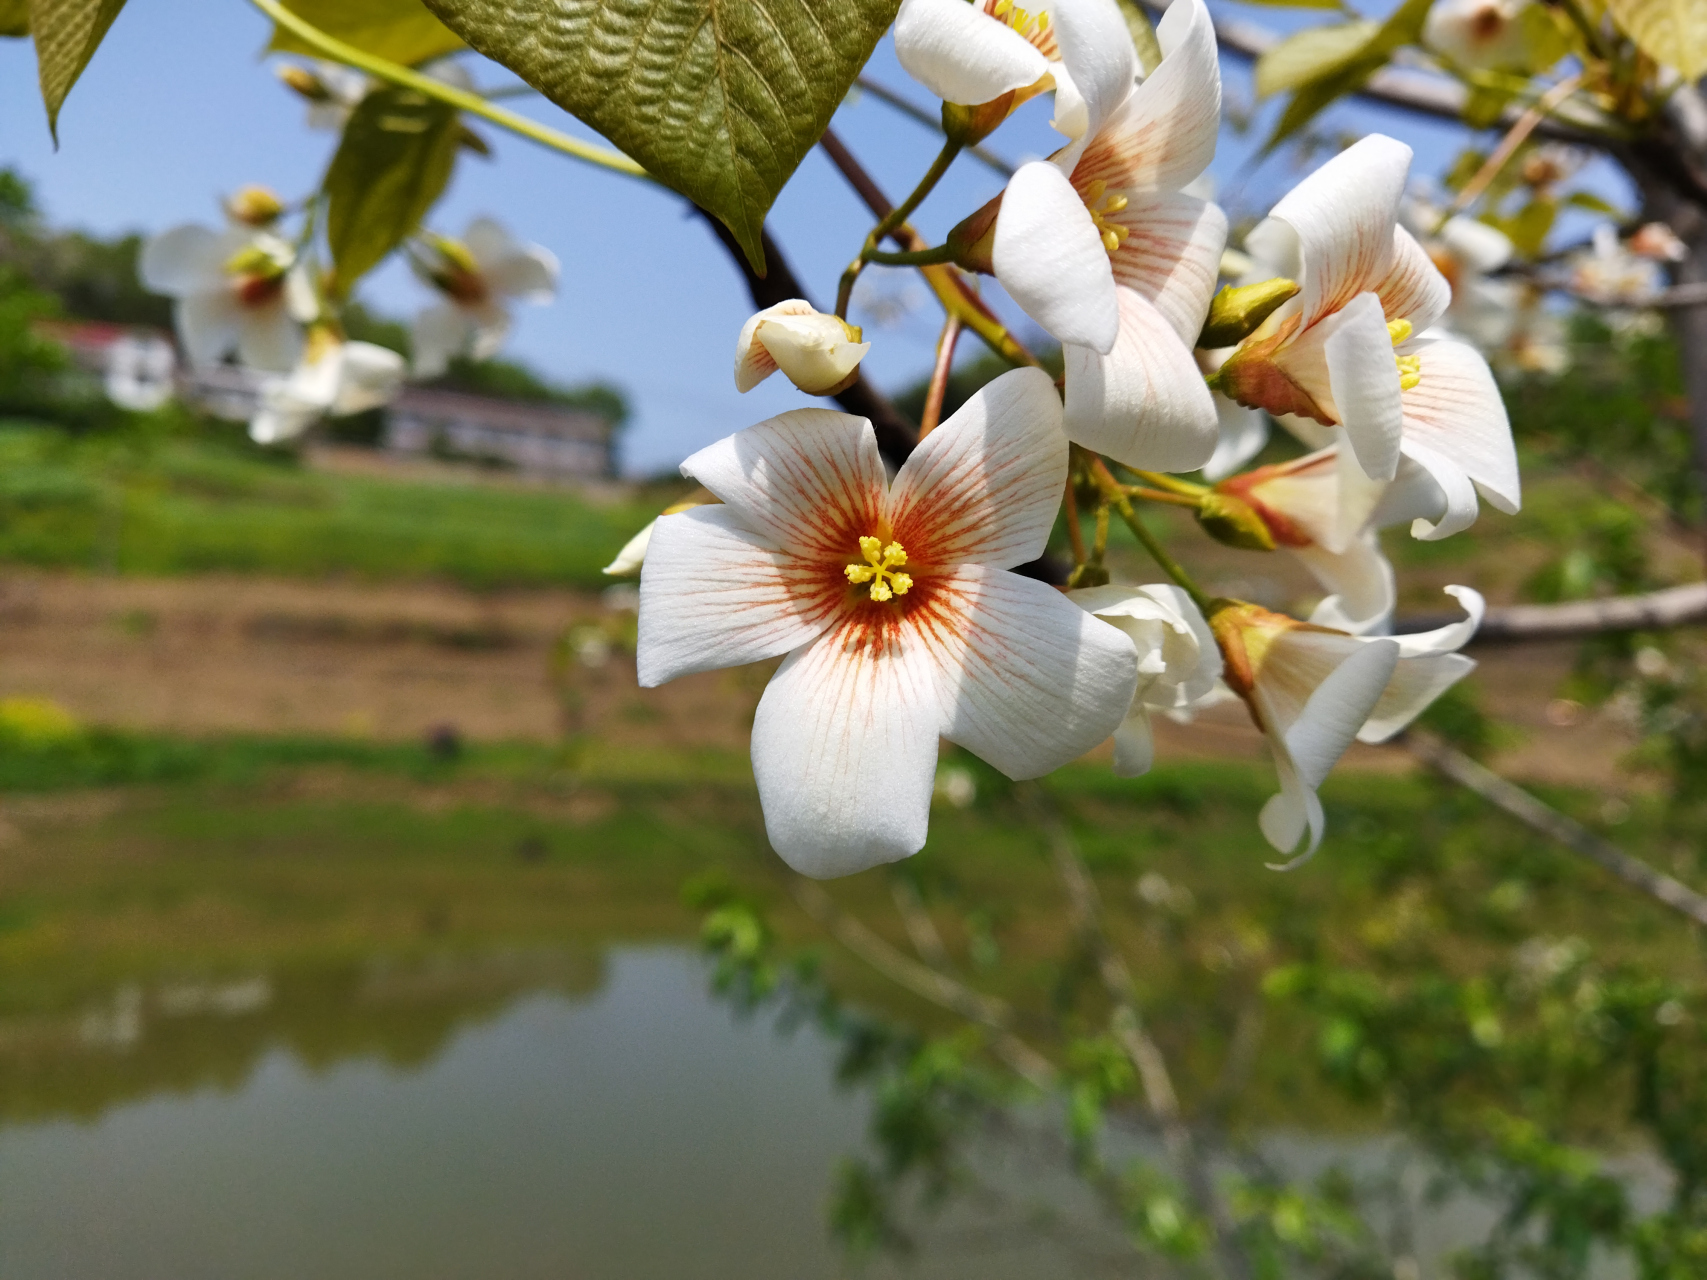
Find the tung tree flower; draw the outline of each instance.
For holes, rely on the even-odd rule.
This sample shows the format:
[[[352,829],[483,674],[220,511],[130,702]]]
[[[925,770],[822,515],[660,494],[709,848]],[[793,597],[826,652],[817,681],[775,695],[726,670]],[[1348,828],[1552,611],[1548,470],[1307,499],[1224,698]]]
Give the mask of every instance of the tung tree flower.
[[[106,353],[104,388],[110,401],[122,408],[138,412],[150,412],[162,406],[172,395],[176,363],[174,351],[169,341],[156,336],[127,334],[114,341]]]
[[[370,82],[365,73],[338,63],[317,60],[311,67],[293,63],[282,64],[275,69],[279,79],[308,103],[307,122],[308,128],[341,132],[350,115],[368,91]]]
[[[1326,823],[1317,789],[1352,742],[1382,743],[1402,730],[1436,698],[1474,668],[1475,662],[1456,653],[1479,626],[1485,607],[1481,596],[1467,587],[1447,587],[1468,612],[1464,620],[1428,633],[1387,638],[1361,637],[1285,617],[1245,602],[1219,600],[1210,610],[1209,623],[1225,657],[1224,680],[1243,699],[1270,746],[1282,789],[1266,803],[1259,817],[1263,834],[1278,851],[1290,854],[1307,838],[1307,848],[1285,868],[1297,865],[1316,852]]]
[[[249,434],[259,444],[277,444],[296,439],[323,416],[353,414],[384,405],[397,396],[404,378],[404,359],[397,353],[370,343],[343,341],[322,326],[311,330],[301,363],[287,376],[268,378],[260,387],[258,408],[250,423]]]
[[[1150,718],[1156,712],[1182,717],[1218,694],[1223,661],[1211,630],[1198,607],[1182,589],[1171,584],[1152,584],[1136,587],[1109,585],[1070,592],[1073,603],[1125,633],[1132,641],[1138,657],[1138,683],[1126,715],[1114,734],[1114,773],[1124,777],[1140,776],[1152,766],[1154,749]]]
[[[943,101],[967,106],[987,104],[1015,91],[1028,90],[1027,98],[1050,87],[1045,78],[1059,66],[1060,55],[1051,26],[1051,3],[1022,9],[1009,0],[903,0],[894,23],[895,54],[905,70]]]
[[[858,365],[870,347],[859,329],[834,315],[821,313],[803,299],[789,299],[759,312],[746,321],[738,338],[734,369],[737,390],[745,393],[780,369],[798,389],[813,395],[832,395],[846,388],[857,376]],[[965,8],[962,0],[950,1]]]
[[[752,735],[753,766],[772,846],[796,870],[824,878],[907,857],[924,845],[940,736],[965,746],[1013,778],[1039,777],[1108,738],[1130,706],[1137,676],[1131,640],[1039,582],[1006,571],[1041,554],[1054,521],[1068,466],[1058,399],[1046,373],[1020,368],[993,381],[919,445],[890,485],[869,422],[823,409],[794,410],[732,436],[690,457],[682,467],[724,503],[661,517],[653,530],[642,574],[637,659],[640,684],[788,654],[760,700]]]
[[[1421,336],[1445,314],[1451,289],[1414,237],[1396,222],[1412,151],[1404,143],[1371,134],[1320,167],[1283,198],[1247,240],[1259,259],[1289,268],[1281,273],[1300,282],[1301,293],[1272,314],[1228,359],[1217,376],[1220,389],[1242,404],[1329,428],[1339,428],[1363,472],[1377,481],[1394,479],[1402,453],[1423,466],[1448,495],[1462,495],[1473,483],[1499,510],[1515,511],[1521,498],[1516,458],[1504,405],[1487,363],[1473,348],[1457,341]],[[1441,538],[1463,527],[1446,519],[1423,536]],[[1463,514],[1467,506],[1454,496],[1447,510]],[[1325,445],[1334,434],[1331,430],[1312,442]]]
[[[1219,123],[1220,87],[1214,28],[1202,0],[1178,0],[1157,27],[1164,60],[1140,86],[1130,36],[1114,3],[1058,6],[1054,28],[1065,68],[1085,101],[1085,132],[1052,158],[1021,165],[1000,199],[989,241],[989,268],[1027,314],[1065,345],[1066,426],[1070,439],[1129,465],[1164,471],[1194,470],[1210,458],[1217,438],[1217,414],[1191,354],[1216,285],[1227,222],[1219,207],[1181,190],[1201,174],[1213,156]],[[990,218],[983,210],[963,225],[969,237]]]
[[[558,258],[542,246],[516,241],[497,221],[483,216],[472,221],[460,241],[425,232],[407,245],[409,260],[417,275],[442,295],[442,301],[419,312],[413,331],[414,369],[418,377],[432,378],[444,373],[453,355],[468,354],[479,360],[495,355],[508,333],[511,321],[506,302],[512,299],[545,304],[554,298],[559,272]]]
[[[1527,0],[1438,0],[1430,10],[1423,29],[1424,43],[1464,68],[1487,70],[1540,70],[1563,54],[1564,48],[1544,11]]]
[[[1590,249],[1575,254],[1571,261],[1570,284],[1575,291],[1590,300],[1608,306],[1638,307],[1648,301],[1666,285],[1663,270],[1653,259],[1634,252],[1619,240],[1616,228],[1609,224],[1602,224],[1594,230]]]
[[[152,238],[144,247],[139,264],[140,279],[149,290],[176,298],[175,319],[181,342],[192,365],[214,365],[235,347],[243,364],[256,370],[283,372],[293,367],[303,348],[302,326],[318,312],[312,285],[299,265],[292,245],[272,232],[237,225],[220,232],[195,224],[183,224]]]

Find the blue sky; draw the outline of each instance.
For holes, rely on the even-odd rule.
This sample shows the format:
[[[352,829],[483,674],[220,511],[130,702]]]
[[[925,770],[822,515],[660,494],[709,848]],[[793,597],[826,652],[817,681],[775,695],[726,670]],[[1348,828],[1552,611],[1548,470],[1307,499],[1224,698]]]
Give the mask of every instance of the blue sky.
[[[780,377],[741,397],[732,386],[734,336],[751,309],[739,277],[702,223],[670,192],[558,156],[480,122],[494,159],[465,158],[432,224],[453,234],[481,212],[497,216],[519,235],[549,246],[563,262],[562,293],[551,307],[524,307],[508,350],[559,381],[609,378],[627,389],[636,412],[625,450],[630,472],[658,472],[720,436],[803,402]],[[30,176],[52,221],[104,233],[159,230],[182,221],[217,222],[219,195],[247,182],[262,182],[293,198],[312,191],[336,142],[333,135],[306,129],[301,102],[278,84],[261,52],[269,32],[266,19],[240,0],[138,0],[124,10],[62,112],[58,152],[47,134],[28,41],[0,40],[0,160]],[[821,153],[814,150],[781,195],[770,225],[817,302],[831,302],[837,277],[870,226],[865,211]],[[911,272],[872,269],[865,282],[884,311],[905,313],[883,326],[860,314],[874,345],[865,367],[882,386],[899,387],[928,371],[938,319]],[[867,95],[843,108],[834,125],[883,185],[898,198],[927,166],[941,140]],[[1438,173],[1462,144],[1463,132],[1361,104],[1336,108],[1337,125],[1360,132],[1386,130],[1418,148],[1417,172]],[[963,157],[914,220],[932,240],[1000,189],[999,175]],[[1255,143],[1225,130],[1213,173],[1246,211],[1264,209],[1298,176],[1280,159],[1235,183]],[[1013,160],[1045,153],[1055,145],[1044,102],[1033,103],[993,137],[991,146]],[[406,316],[428,300],[406,271],[394,262],[370,277],[362,296],[381,309]],[[898,68],[886,38],[867,71],[925,106],[929,97]],[[591,136],[577,123],[537,97],[509,104],[567,131]],[[512,82],[503,69],[467,54],[469,65],[482,86]],[[1249,99],[1246,68],[1229,59],[1225,68],[1228,96]],[[1251,12],[1272,26],[1320,19],[1266,8]]]

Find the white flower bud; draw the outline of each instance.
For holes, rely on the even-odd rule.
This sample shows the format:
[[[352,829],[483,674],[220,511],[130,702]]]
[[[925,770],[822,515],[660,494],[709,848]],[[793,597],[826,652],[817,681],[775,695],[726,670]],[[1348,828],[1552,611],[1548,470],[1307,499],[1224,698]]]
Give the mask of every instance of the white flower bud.
[[[738,340],[735,364],[735,380],[738,391],[746,392],[779,369],[801,390],[814,395],[831,395],[850,384],[870,343],[862,342],[860,329],[835,316],[820,313],[804,300],[787,300],[754,315],[743,328]]]

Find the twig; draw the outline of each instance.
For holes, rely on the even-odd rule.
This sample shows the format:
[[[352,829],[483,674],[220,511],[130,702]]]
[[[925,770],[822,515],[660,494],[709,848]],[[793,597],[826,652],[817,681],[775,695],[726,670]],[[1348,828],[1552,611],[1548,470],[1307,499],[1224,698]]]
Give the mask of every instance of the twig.
[[[1403,741],[1412,755],[1446,778],[1469,789],[1513,817],[1600,865],[1619,879],[1701,925],[1707,925],[1707,897],[1647,865],[1434,736],[1412,730]]]
[[[862,75],[857,80],[858,87],[900,113],[938,134],[942,133],[940,117],[936,116],[868,76]],[[968,152],[987,166],[1005,176],[1012,176],[1015,167],[980,145],[971,145],[966,148]]]
[[[915,884],[905,875],[898,874],[891,877],[891,893],[915,951],[924,963],[940,971],[952,968],[952,962],[942,938]]]
[[[1499,144],[1455,198],[1442,222],[1470,207],[1496,178],[1530,134],[1566,99],[1580,86],[1583,77],[1579,74],[1566,77],[1543,95],[1515,121]]]
[[[1012,1032],[1013,1010],[1006,1002],[973,990],[957,980],[905,955],[855,918],[843,912],[820,886],[804,877],[792,877],[792,892],[799,905],[840,943],[892,981],[928,1001],[992,1031],[991,1047],[1017,1074],[1041,1090],[1050,1090],[1058,1082],[1054,1064]]]
[[[1135,985],[1124,958],[1111,942],[1103,925],[1100,895],[1082,861],[1070,831],[1042,788],[1032,782],[1021,786],[1022,800],[1048,838],[1058,873],[1064,885],[1078,932],[1094,953],[1100,978],[1114,1007],[1110,1023],[1111,1031],[1136,1070],[1151,1114],[1161,1129],[1165,1147],[1198,1206],[1214,1227],[1221,1264],[1227,1275],[1243,1279],[1250,1270],[1234,1239],[1234,1226],[1216,1194],[1183,1114],[1163,1053],[1144,1028],[1137,1006]]]
[[[1621,632],[1669,629],[1707,623],[1707,581],[1642,594],[1544,605],[1518,605],[1489,610],[1475,636],[1474,644],[1517,643]],[[1432,629],[1457,619],[1458,615],[1436,617],[1429,615],[1397,619],[1394,630],[1404,635]]]
[[[956,348],[963,326],[958,314],[950,314],[946,319],[937,345],[936,358],[921,417],[919,436],[921,440],[934,430],[940,421]]]

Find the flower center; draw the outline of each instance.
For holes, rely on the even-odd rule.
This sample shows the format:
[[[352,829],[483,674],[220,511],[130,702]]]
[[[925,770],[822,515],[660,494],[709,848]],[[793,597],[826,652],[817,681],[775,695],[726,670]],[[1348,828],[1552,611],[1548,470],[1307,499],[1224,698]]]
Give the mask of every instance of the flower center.
[[[995,0],[994,4],[988,7],[987,13],[1003,22],[1022,36],[1034,42],[1048,30],[1050,20],[1047,11],[1040,10],[1035,13],[1015,6],[1012,0]]]
[[[870,583],[869,599],[879,602],[889,601],[894,595],[905,595],[912,586],[912,578],[906,573],[894,572],[898,568],[907,564],[907,556],[900,543],[892,541],[885,547],[879,537],[865,536],[859,539],[860,550],[864,558],[864,563],[849,563],[844,570],[847,579],[852,585]]]
[[[224,271],[233,278],[233,287],[240,302],[247,306],[256,307],[268,304],[282,292],[284,278],[288,264],[280,261],[276,255],[261,245],[248,245],[236,253],[224,263]]]
[[[1129,200],[1119,191],[1109,192],[1105,181],[1098,179],[1090,183],[1081,195],[1106,250],[1112,255],[1118,250],[1129,234],[1129,228],[1112,221],[1113,216],[1125,210]]]
[[[1401,391],[1408,391],[1420,384],[1422,373],[1420,355],[1396,355],[1395,360],[1400,376]],[[1387,327],[1392,343],[1396,347],[1412,336],[1413,326],[1408,320],[1401,319],[1388,322]]]

